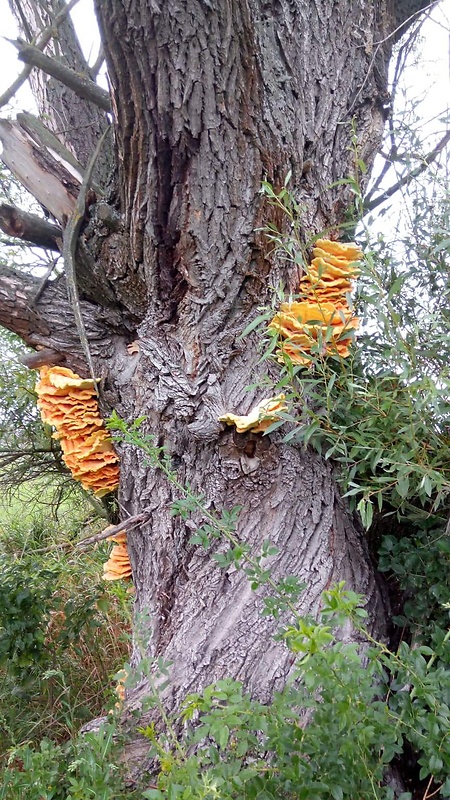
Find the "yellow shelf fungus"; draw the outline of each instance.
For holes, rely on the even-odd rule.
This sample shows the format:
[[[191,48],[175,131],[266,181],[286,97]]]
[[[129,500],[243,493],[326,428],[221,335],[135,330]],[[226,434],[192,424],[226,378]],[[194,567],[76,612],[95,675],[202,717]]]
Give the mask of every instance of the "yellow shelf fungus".
[[[119,479],[118,457],[114,450],[109,435],[103,426],[103,421],[100,415],[97,402],[94,381],[90,379],[84,379],[74,373],[69,369],[59,366],[51,367],[41,367],[39,380],[36,386],[38,397],[37,402],[43,421],[55,428],[54,438],[59,440],[63,454],[63,459],[75,479],[81,482],[83,488],[92,490],[96,496],[102,496],[117,489]]]
[[[112,549],[108,560],[103,564],[103,579],[109,581],[123,579],[130,579],[132,575],[132,570],[127,547],[127,533],[125,531],[107,538],[107,541],[111,541],[115,543]]]
[[[280,348],[280,360],[287,354],[294,363],[305,365],[312,363],[308,353],[316,352],[320,342],[322,354],[346,357],[350,354],[349,347],[352,341],[352,331],[358,328],[359,320],[353,313],[349,306],[349,296],[353,286],[352,281],[359,273],[359,262],[363,256],[360,248],[354,243],[345,244],[323,239],[316,241],[313,251],[313,259],[306,273],[300,280],[300,292],[305,300],[283,303],[269,324],[269,329],[276,332],[283,341]]]
[[[228,425],[235,425],[237,432],[242,433],[250,430],[257,433],[266,431],[272,424],[280,418],[280,412],[287,411],[287,405],[283,402],[285,398],[285,394],[281,394],[274,398],[264,399],[250,411],[248,415],[239,416],[232,413],[227,413],[219,417],[219,421],[226,423]]]

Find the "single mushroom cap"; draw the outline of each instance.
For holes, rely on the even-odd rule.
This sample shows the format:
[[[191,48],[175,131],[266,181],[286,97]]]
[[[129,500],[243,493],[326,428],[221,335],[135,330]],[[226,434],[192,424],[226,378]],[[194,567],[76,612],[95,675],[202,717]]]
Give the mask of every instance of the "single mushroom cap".
[[[250,411],[248,415],[239,416],[232,413],[227,413],[219,417],[219,421],[224,422],[229,425],[235,425],[237,432],[242,433],[251,429],[254,433],[265,432],[272,424],[280,418],[280,412],[287,411],[288,406],[284,403],[285,397],[284,393],[277,396],[278,397],[264,399]]]

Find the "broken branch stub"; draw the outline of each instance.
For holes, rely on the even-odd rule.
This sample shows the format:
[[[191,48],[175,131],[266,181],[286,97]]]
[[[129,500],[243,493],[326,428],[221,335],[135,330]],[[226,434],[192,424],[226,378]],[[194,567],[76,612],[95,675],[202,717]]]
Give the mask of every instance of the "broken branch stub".
[[[0,205],[0,229],[9,236],[20,239],[32,245],[59,252],[62,248],[62,230],[57,226],[34,214],[29,213],[9,204],[4,203]]]

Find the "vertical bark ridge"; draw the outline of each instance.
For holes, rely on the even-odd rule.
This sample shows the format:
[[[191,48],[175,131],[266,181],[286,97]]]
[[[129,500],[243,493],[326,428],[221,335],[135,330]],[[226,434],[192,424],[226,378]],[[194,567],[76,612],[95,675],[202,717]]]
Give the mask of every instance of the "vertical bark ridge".
[[[126,13],[119,2],[111,15],[109,5],[99,0],[98,9],[104,38],[115,45],[108,48],[112,91],[116,95],[117,137],[123,204],[134,260],[144,262],[152,309],[158,320],[184,322],[183,338],[189,327],[203,328],[201,306],[216,306],[202,340],[214,338],[234,305],[247,273],[265,269],[255,225],[262,217],[258,187],[265,176],[279,185],[290,167],[293,171],[293,185],[304,205],[305,235],[338,223],[350,196],[345,186],[330,188],[333,182],[355,173],[354,155],[350,151],[352,119],[359,139],[359,156],[370,165],[384,121],[382,91],[386,88],[389,42],[379,45],[388,32],[389,17],[383,4],[314,2],[306,8],[302,3],[224,2],[213,12],[197,0],[188,5],[172,0],[159,9],[135,1],[127,4]],[[306,159],[312,166],[306,178],[301,173]]]
[[[335,230],[349,204],[349,187],[332,183],[355,175],[355,154],[350,146],[354,128],[359,158],[371,165],[382,131],[392,17],[384,3],[283,0],[225,0],[216,4],[170,0],[164,4],[116,0],[112,13],[107,0],[97,0],[116,110],[116,136],[122,209],[130,234],[130,257],[143,267],[149,297],[148,314],[139,328],[140,350],[124,396],[123,411],[130,419],[145,413],[147,429],[167,448],[180,479],[204,494],[208,509],[242,506],[237,533],[257,553],[268,538],[280,548],[271,565],[275,579],[294,573],[308,584],[298,609],[303,613],[316,613],[321,592],[339,580],[367,596],[373,633],[384,635],[384,606],[362,536],[336,491],[330,466],[306,450],[286,447],[277,437],[257,438],[253,455],[248,457],[230,431],[219,426],[218,417],[225,411],[246,412],[262,395],[266,367],[259,365],[256,336],[239,343],[237,336],[280,279],[295,290],[298,274],[275,260],[258,230],[270,214],[258,191],[265,176],[279,189],[289,168],[301,213],[305,241],[315,232]],[[167,704],[176,709],[185,694],[228,674],[240,679],[264,701],[283,683],[291,667],[290,654],[272,638],[278,623],[260,615],[261,601],[249,588],[243,572],[218,570],[211,555],[226,545],[215,541],[209,553],[189,545],[191,529],[170,513],[173,491],[159,471],[149,470],[140,454],[123,447],[121,503],[132,514],[146,506],[152,510],[152,525],[129,536],[140,614],[150,614],[144,625],[144,650],[173,661]],[[245,387],[261,378],[261,386],[247,392]],[[129,701],[139,702],[139,691]]]

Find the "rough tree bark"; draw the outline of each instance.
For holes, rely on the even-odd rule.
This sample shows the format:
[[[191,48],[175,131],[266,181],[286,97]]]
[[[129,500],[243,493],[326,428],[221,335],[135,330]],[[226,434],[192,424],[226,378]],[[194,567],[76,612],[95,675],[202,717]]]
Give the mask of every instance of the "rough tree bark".
[[[290,169],[306,238],[319,231],[336,232],[351,201],[347,186],[335,182],[355,173],[352,130],[356,136],[358,155],[370,168],[380,141],[387,112],[387,70],[396,28],[424,4],[358,0],[223,0],[219,2],[168,0],[95,0],[110,80],[115,134],[115,187],[108,201],[93,207],[79,246],[79,279],[94,360],[102,377],[101,392],[104,413],[114,408],[129,421],[145,414],[145,429],[167,448],[180,480],[203,494],[210,510],[241,506],[237,536],[257,552],[268,538],[280,549],[270,562],[274,579],[295,574],[308,585],[299,606],[302,613],[316,612],[322,591],[339,580],[366,596],[371,630],[383,637],[389,612],[360,528],[336,490],[331,465],[316,454],[282,444],[278,435],[237,435],[217,421],[225,411],[245,412],[264,395],[264,389],[245,390],[262,372],[256,338],[237,339],[280,280],[291,290],[298,286],[298,272],[275,260],[259,228],[269,219],[283,225],[258,192],[265,177],[278,189]],[[139,648],[173,662],[164,701],[175,710],[185,695],[227,675],[243,681],[255,696],[265,701],[285,680],[291,668],[291,655],[272,638],[278,623],[261,616],[261,594],[252,592],[242,571],[218,569],[211,555],[226,546],[219,542],[207,552],[188,544],[192,530],[169,509],[176,495],[160,471],[149,469],[140,451],[121,446],[120,507],[124,516],[148,510],[152,519],[129,536],[140,628]],[[52,284],[31,310],[33,278],[0,276],[0,323],[18,331],[29,344],[61,350],[68,364],[87,374],[63,288]],[[147,688],[143,685],[129,696],[129,707],[137,707]],[[125,344],[139,340],[139,353],[128,355]],[[104,283],[89,282],[89,270],[95,268]],[[15,312],[10,304],[13,291],[18,299]]]

